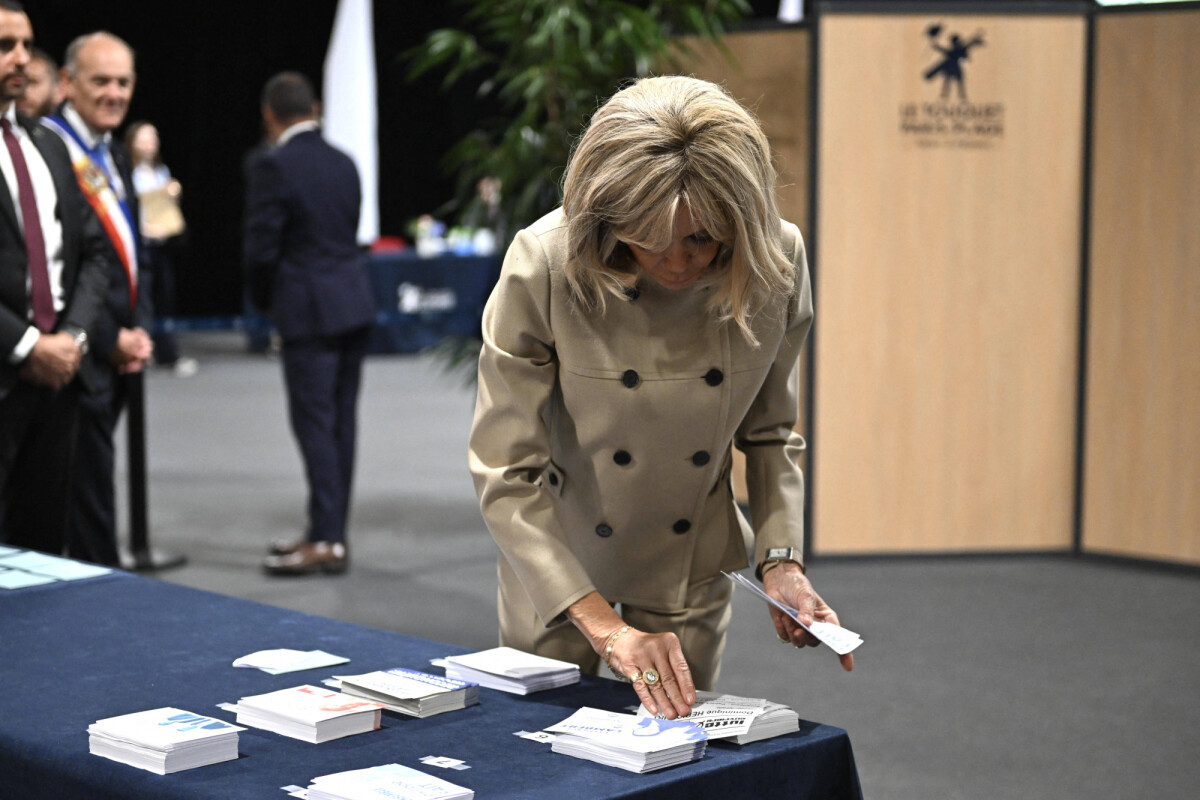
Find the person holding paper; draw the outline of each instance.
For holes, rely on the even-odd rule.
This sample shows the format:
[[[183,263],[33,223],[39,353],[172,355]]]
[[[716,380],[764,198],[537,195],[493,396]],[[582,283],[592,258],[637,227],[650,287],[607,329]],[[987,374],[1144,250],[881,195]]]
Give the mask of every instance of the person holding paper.
[[[807,620],[839,621],[803,574],[803,488],[799,459],[804,442],[793,430],[798,414],[799,352],[813,318],[805,252],[797,227],[778,218],[769,145],[756,120],[718,86],[688,77],[645,78],[613,96],[595,115],[572,155],[565,177],[563,206],[516,235],[484,314],[476,412],[470,442],[470,464],[485,519],[498,545],[500,643],[573,663],[595,673],[602,659],[632,683],[646,708],[669,718],[688,713],[697,689],[712,689],[718,677],[733,588],[721,572],[748,566],[742,531],[753,534],[757,566],[767,592]],[[737,509],[730,480],[733,445],[746,454],[752,526]],[[797,623],[771,608],[777,636],[799,647],[818,645]]]

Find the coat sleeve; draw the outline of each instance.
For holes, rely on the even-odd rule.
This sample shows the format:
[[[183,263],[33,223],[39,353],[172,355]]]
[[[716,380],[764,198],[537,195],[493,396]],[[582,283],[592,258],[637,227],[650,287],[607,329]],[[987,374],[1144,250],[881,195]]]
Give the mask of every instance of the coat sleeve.
[[[288,214],[287,202],[284,194],[283,177],[276,161],[267,155],[256,159],[249,168],[243,243],[243,259],[251,302],[259,311],[270,311],[273,282],[280,257]]]
[[[811,292],[804,246],[798,230],[790,224],[785,224],[785,238],[794,237],[793,256],[796,273],[796,288],[789,302],[787,327],[765,381],[735,435],[735,444],[746,456],[746,478],[751,520],[755,534],[755,564],[761,563],[768,549],[776,547],[802,548],[804,543],[803,511],[805,499],[805,489],[801,463],[805,442],[795,430],[799,412],[800,351],[811,326],[813,314]]]
[[[555,488],[551,483],[551,442],[547,420],[557,383],[558,365],[550,314],[551,282],[548,258],[536,236],[527,231],[520,232],[509,249],[497,284],[483,314],[483,345],[479,361],[477,405],[469,445],[470,467],[485,520],[502,554],[519,577],[543,623],[551,624],[572,604],[595,589],[584,568],[568,546],[555,507]]]

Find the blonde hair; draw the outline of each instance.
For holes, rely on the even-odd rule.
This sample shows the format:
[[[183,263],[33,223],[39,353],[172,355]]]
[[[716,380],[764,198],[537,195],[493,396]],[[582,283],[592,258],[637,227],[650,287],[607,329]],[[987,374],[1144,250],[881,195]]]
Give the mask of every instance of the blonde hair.
[[[676,209],[685,202],[695,220],[722,246],[702,279],[714,289],[709,307],[723,323],[732,320],[751,344],[758,345],[749,323],[773,298],[790,295],[795,283],[795,264],[784,254],[775,197],[776,173],[772,165],[768,142],[755,118],[716,84],[688,77],[644,78],[616,94],[597,111],[571,155],[564,182],[564,214],[567,221],[570,257],[563,270],[577,302],[586,309],[603,311],[608,293],[622,298],[640,275],[627,242],[654,252],[664,250],[670,242]]]

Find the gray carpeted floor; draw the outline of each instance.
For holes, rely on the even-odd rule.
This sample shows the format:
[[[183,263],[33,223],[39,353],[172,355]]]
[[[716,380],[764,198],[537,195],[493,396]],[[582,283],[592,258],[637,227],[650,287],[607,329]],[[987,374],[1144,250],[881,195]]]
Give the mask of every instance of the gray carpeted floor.
[[[764,606],[737,592],[721,690],[787,702],[804,717],[848,729],[867,798],[883,800],[970,798],[1190,798],[1200,785],[1200,580],[1193,574],[1050,556],[1040,557],[815,561],[809,571],[817,587],[865,641],[852,674],[844,674],[829,650],[797,652],[775,641]],[[157,573],[162,580],[480,649],[496,643],[494,547],[480,517],[464,459],[474,394],[427,357],[392,356],[369,359],[362,402],[359,472],[352,524],[353,568],[345,577],[269,578],[257,566],[269,539],[302,531],[304,494],[299,461],[287,427],[279,365],[267,356],[246,355],[236,334],[204,334],[182,338],[184,351],[201,359],[200,373],[186,380],[158,370],[148,380],[148,415],[152,543],[187,556],[187,566]],[[266,636],[263,647],[287,646]]]

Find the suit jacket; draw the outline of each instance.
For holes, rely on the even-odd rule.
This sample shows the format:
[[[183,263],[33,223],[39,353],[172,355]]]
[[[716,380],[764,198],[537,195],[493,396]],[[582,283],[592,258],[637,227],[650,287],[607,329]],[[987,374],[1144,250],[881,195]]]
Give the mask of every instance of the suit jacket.
[[[327,143],[316,130],[299,133],[280,147],[263,155],[250,165],[243,254],[254,304],[269,312],[284,339],[334,335],[372,324],[375,317],[374,302],[365,270],[365,260],[356,242],[361,196],[359,178],[352,159]]]
[[[65,305],[57,320],[58,330],[70,325],[88,331],[90,337],[103,304],[108,282],[108,241],[98,220],[80,191],[67,149],[57,135],[19,114],[18,122],[29,134],[51,173],[57,194],[56,216],[62,226],[63,286]],[[16,346],[29,326],[28,268],[24,237],[8,187],[0,177],[0,274],[0,397],[6,396],[18,379],[18,368],[8,363],[6,357]]]
[[[499,572],[518,578],[544,624],[552,623],[571,604],[594,589],[607,600],[665,612],[682,610],[688,585],[748,565],[743,535],[753,534],[759,562],[770,547],[802,547],[804,487],[799,460],[805,442],[792,430],[798,418],[799,352],[811,323],[812,305],[803,244],[796,226],[782,222],[782,244],[796,266],[796,290],[756,315],[752,326],[762,346],[753,349],[732,323],[720,324],[707,309],[708,290],[699,286],[673,293],[646,279],[633,300],[609,299],[605,313],[583,312],[573,300],[562,267],[568,257],[566,226],[558,210],[517,235],[506,256],[499,281],[484,310],[476,412],[470,440],[470,464],[484,517],[510,569]],[[736,506],[730,477],[733,444],[745,454],[753,531]]]
[[[116,345],[120,329],[140,327],[149,332],[153,331],[151,271],[146,251],[142,244],[138,222],[140,211],[132,177],[132,163],[123,146],[114,140],[108,147],[126,191],[126,200],[133,222],[132,229],[138,261],[136,301],[131,305],[132,286],[117,253],[117,244],[106,238],[110,245],[109,273],[110,279],[103,309],[98,316],[94,331],[90,336],[94,343],[83,369],[91,374],[90,383],[95,392],[110,386],[116,371],[109,358],[109,354]]]
[[[138,327],[152,332],[153,324],[151,273],[148,257],[142,245],[138,221],[140,212],[137,195],[133,184],[131,159],[121,144],[114,138],[107,146],[125,190],[125,202],[130,212],[130,230],[134,238],[134,246],[137,257],[136,300],[132,304],[133,287],[118,254],[124,245],[106,237],[110,248],[108,288],[103,308],[93,328],[89,330],[90,352],[81,368],[86,384],[92,392],[104,391],[111,387],[116,371],[108,356],[117,344],[120,329]],[[66,103],[58,107],[58,123],[69,127],[70,123],[63,113]]]

